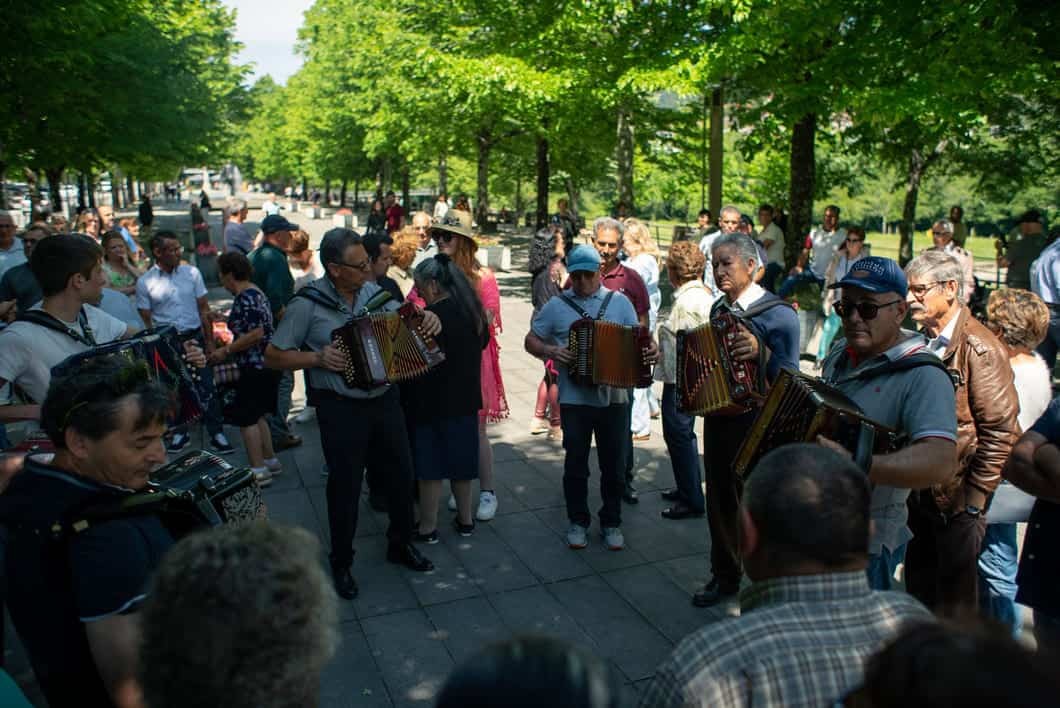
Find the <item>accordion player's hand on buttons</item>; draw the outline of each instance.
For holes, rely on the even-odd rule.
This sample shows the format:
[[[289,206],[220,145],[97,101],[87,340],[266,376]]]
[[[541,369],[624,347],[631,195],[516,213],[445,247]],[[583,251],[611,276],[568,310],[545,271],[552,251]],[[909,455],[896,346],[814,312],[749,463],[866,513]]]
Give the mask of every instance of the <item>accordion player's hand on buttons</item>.
[[[207,364],[207,360],[202,348],[192,341],[187,341],[183,343],[184,353],[184,359],[191,365],[198,368],[204,368]]]
[[[553,345],[546,350],[547,358],[566,365],[570,364],[575,360],[575,356],[568,348],[557,345]]]
[[[428,337],[435,337],[442,332],[442,328],[441,321],[435,313],[428,311],[420,310],[423,316],[422,321],[418,329],[422,334]]]
[[[643,362],[649,365],[653,365],[656,364],[659,358],[659,350],[658,345],[653,338],[649,346],[642,349]]]
[[[733,359],[740,361],[747,361],[757,359],[759,352],[759,343],[757,338],[741,324],[734,336],[732,345],[730,349],[730,353]]]
[[[344,372],[346,365],[346,355],[333,345],[327,344],[320,351],[320,364],[321,368],[340,373]]]

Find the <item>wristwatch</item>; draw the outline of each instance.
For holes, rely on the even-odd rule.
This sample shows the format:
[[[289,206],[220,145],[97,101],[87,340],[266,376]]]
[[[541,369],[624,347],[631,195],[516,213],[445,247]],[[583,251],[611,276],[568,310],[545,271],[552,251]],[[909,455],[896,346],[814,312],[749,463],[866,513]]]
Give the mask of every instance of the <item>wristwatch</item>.
[[[978,516],[983,512],[980,508],[974,505],[967,505],[965,511],[970,515],[974,517]]]

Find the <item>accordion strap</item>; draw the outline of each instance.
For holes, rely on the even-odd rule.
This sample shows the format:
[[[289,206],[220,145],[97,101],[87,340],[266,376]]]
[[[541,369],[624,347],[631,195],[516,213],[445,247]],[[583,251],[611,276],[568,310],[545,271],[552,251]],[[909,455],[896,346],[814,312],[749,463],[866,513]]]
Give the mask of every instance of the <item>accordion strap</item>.
[[[365,315],[376,311],[381,307],[392,299],[392,295],[387,290],[381,290],[370,298],[365,304],[360,314]]]
[[[77,332],[49,313],[42,310],[29,310],[19,315],[18,320],[34,324],[65,334],[76,341],[89,347],[93,347],[97,344],[83,307],[78,311],[78,322],[82,329],[82,333]]]
[[[880,375],[910,370],[922,366],[929,366],[937,368],[944,372],[956,388],[962,383],[959,371],[948,368],[936,355],[929,352],[917,352],[902,358],[884,363],[879,366],[860,372],[851,378],[855,380],[869,380]]]
[[[307,285],[294,294],[292,298],[303,298],[309,300],[315,304],[337,311],[341,310],[340,303],[311,285]]]
[[[615,292],[610,290],[604,298],[596,317],[592,317],[586,310],[576,303],[573,299],[562,293],[559,296],[563,301],[584,319],[595,320],[602,319],[611,299]]]

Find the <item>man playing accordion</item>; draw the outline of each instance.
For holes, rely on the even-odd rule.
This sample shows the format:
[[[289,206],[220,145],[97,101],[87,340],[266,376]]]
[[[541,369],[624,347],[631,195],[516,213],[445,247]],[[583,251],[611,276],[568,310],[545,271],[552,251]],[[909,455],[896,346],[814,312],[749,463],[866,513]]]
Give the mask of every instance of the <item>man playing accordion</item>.
[[[875,529],[870,541],[869,582],[874,589],[887,589],[911,535],[907,526],[906,500],[911,489],[921,489],[951,479],[956,462],[956,407],[953,383],[936,356],[928,352],[924,336],[901,328],[908,309],[906,276],[894,260],[873,256],[860,259],[834,288],[841,288],[841,297],[834,306],[842,321],[844,337],[835,343],[823,364],[822,379],[850,397],[871,420],[898,431],[906,441],[906,446],[892,453],[873,455],[868,473],[874,486],[871,509]],[[843,450],[835,443],[821,437],[821,443]]]
[[[740,323],[740,334],[728,353],[736,361],[758,361],[764,369],[766,383],[771,382],[782,368],[798,369],[799,327],[795,312],[790,306],[754,282],[753,275],[759,267],[759,256],[753,240],[743,233],[725,233],[716,237],[711,245],[713,279],[724,296],[714,303],[712,314],[727,308]],[[712,578],[703,589],[694,594],[692,603],[699,607],[709,607],[738,593],[742,572],[738,544],[739,500],[742,494],[742,482],[733,471],[733,460],[757,413],[753,410],[739,415],[704,418],[704,465],[706,481],[706,508],[711,537],[711,562]]]
[[[593,436],[596,440],[601,476],[600,485],[603,504],[599,514],[604,542],[610,550],[620,550],[625,546],[621,529],[621,502],[624,486],[624,473],[629,433],[627,387],[574,383],[567,368],[576,358],[567,346],[571,325],[584,318],[627,326],[638,325],[638,319],[630,300],[620,292],[609,290],[601,284],[600,255],[590,246],[578,246],[568,253],[567,265],[572,286],[547,302],[534,317],[525,341],[526,351],[543,360],[553,359],[559,366],[559,395],[565,454],[563,485],[570,528],[567,534],[568,547],[579,550],[587,545],[586,531],[591,521],[588,500],[589,455]],[[641,353],[646,363],[654,363],[658,352],[652,341]],[[638,362],[626,362],[632,371]]]

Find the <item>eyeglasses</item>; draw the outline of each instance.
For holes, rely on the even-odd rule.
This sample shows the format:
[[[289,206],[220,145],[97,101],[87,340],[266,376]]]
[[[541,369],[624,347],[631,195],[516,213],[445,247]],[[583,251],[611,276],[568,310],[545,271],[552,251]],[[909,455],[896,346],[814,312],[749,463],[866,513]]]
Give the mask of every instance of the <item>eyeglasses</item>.
[[[902,299],[897,299],[892,301],[884,303],[875,303],[866,301],[855,303],[844,300],[840,300],[834,304],[834,310],[841,318],[846,319],[856,311],[862,321],[868,321],[876,318],[881,308],[886,307],[902,302]]]
[[[847,238],[845,243],[860,243],[864,242],[865,239]]]
[[[944,231],[934,231],[933,229],[932,234],[935,236],[943,237],[946,236],[952,236],[952,232]]]
[[[908,290],[916,299],[921,299],[929,292],[937,286],[941,284],[944,281],[935,281],[931,283],[912,285],[908,286]]]
[[[455,236],[452,232],[444,231],[434,231],[431,236],[433,240],[438,241],[450,242]]]
[[[347,263],[340,261],[336,263],[338,265],[351,268],[363,272],[369,270],[370,266],[370,261],[366,261],[356,264]]]

